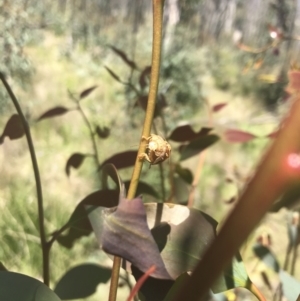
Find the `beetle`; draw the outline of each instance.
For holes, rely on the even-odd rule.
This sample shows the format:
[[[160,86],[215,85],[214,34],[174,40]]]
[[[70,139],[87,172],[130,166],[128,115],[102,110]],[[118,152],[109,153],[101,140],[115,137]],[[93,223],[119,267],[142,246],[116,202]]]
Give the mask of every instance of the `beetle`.
[[[142,140],[146,140],[148,142],[146,150],[146,152],[144,153],[139,154],[139,159],[141,160],[145,160],[149,162],[151,168],[151,165],[155,165],[160,163],[164,161],[170,157],[171,153],[171,147],[169,143],[164,139],[158,135],[152,134],[148,137],[142,136]]]

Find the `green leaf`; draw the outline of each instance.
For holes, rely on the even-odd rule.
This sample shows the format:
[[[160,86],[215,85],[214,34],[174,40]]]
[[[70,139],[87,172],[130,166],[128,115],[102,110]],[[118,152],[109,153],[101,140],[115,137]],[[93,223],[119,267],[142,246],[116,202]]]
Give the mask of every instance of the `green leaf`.
[[[174,192],[174,203],[179,204],[185,205],[188,203],[189,191],[189,186],[182,178],[178,176],[174,176],[173,181],[174,189],[173,194]]]
[[[185,160],[200,153],[201,152],[205,149],[217,142],[220,138],[216,135],[206,135],[208,136],[203,136],[191,141],[189,144],[185,145],[182,146],[180,150],[180,161]]]
[[[58,282],[55,287],[54,291],[60,298],[64,300],[69,299],[76,299],[85,298],[91,295],[96,292],[97,286],[101,283],[107,283],[111,276],[111,269],[98,265],[88,263],[90,264],[82,264],[74,267],[67,271]]]
[[[226,267],[226,270],[222,272],[222,274],[214,284],[211,288],[214,294],[226,291],[227,290],[237,287],[241,287],[248,288],[251,282],[249,278],[240,254],[237,254],[233,259],[231,263],[227,269]]]
[[[35,279],[28,276],[17,273],[4,271],[0,271],[0,300],[11,301],[61,301],[58,296],[45,285],[41,282]]]
[[[174,299],[177,295],[182,286],[190,279],[190,276],[186,273],[184,273],[178,277],[166,296],[163,301],[170,301],[174,300]]]
[[[1,261],[0,264],[0,271],[9,271],[7,269]]]

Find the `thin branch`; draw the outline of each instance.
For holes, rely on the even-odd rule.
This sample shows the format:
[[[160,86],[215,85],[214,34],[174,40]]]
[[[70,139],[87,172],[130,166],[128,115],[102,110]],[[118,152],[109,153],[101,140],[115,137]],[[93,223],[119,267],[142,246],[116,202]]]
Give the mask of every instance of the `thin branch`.
[[[0,72],[0,78],[8,93],[14,105],[23,125],[27,141],[32,163],[35,178],[36,186],[37,197],[38,211],[39,223],[40,239],[42,251],[43,263],[43,279],[45,284],[49,287],[49,248],[47,248],[47,244],[46,240],[44,222],[43,199],[42,189],[39,170],[32,139],[30,129],[17,99],[12,90],[10,86],[6,80],[4,74]]]
[[[95,137],[95,133],[93,130],[92,126],[82,108],[79,101],[78,103],[77,101],[77,106],[78,110],[82,117],[85,123],[88,128],[90,135],[90,136],[92,143],[94,153],[94,157],[97,168],[97,171],[100,164],[99,156],[98,154],[97,143]]]

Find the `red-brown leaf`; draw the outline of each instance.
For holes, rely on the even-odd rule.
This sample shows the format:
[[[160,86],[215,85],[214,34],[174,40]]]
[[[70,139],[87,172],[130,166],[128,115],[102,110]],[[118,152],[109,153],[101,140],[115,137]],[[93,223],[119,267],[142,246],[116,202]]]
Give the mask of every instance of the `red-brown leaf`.
[[[11,138],[9,139],[12,140],[20,138],[25,134],[24,129],[22,123],[18,114],[13,114],[15,115],[12,115],[6,124],[6,125],[2,134],[0,137],[0,143],[1,145],[5,137]]]
[[[224,108],[226,105],[227,107],[227,103],[221,103],[217,104],[212,107],[212,111],[215,112],[217,112]]]
[[[168,139],[172,140],[176,142],[184,142],[193,140],[202,136],[204,136],[208,135],[211,131],[213,129],[209,128],[200,128],[202,129],[198,132],[195,132],[189,124],[186,125],[180,126],[179,126],[173,130]]]
[[[269,138],[276,138],[278,134],[278,130],[277,130],[273,132],[266,136]]]
[[[71,155],[67,162],[65,170],[67,175],[69,176],[70,175],[70,171],[71,167],[76,168],[76,169],[80,167],[82,163],[86,156],[85,154],[77,153],[73,153],[75,154]]]
[[[300,91],[300,70],[292,70],[288,72],[288,75],[289,83],[286,89],[286,91],[290,94],[292,94]]]
[[[122,82],[118,75],[115,74],[111,69],[106,66],[104,66],[106,69],[114,79],[121,83],[122,83]]]
[[[227,142],[236,143],[242,143],[247,142],[252,140],[257,137],[256,136],[250,133],[239,130],[233,129],[229,129],[224,132],[224,137]]]
[[[66,108],[62,106],[58,106],[56,107],[51,109],[42,114],[37,120],[38,121],[42,120],[43,119],[54,117],[67,113],[70,109]]]
[[[137,69],[136,63],[128,58],[127,54],[123,51],[113,46],[109,46],[125,63],[133,69]]]
[[[101,167],[109,163],[114,164],[117,169],[119,169],[129,167],[134,165],[137,157],[137,151],[133,151],[132,150],[128,151],[125,151],[121,153],[118,153],[107,159],[102,163]]]
[[[93,86],[89,88],[84,90],[80,93],[80,99],[82,99],[86,97],[93,91],[97,88],[97,85]]]

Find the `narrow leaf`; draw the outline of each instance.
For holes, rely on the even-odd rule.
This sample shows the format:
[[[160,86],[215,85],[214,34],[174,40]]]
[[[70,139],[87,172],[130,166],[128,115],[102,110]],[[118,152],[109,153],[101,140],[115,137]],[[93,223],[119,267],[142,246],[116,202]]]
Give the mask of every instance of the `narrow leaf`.
[[[97,286],[101,283],[106,283],[110,279],[111,273],[111,269],[96,264],[86,263],[74,267],[68,270],[60,279],[55,286],[54,292],[63,300],[70,299],[79,299],[86,298],[95,293],[97,289]]]
[[[125,52],[113,46],[108,46],[127,64],[127,65],[133,69],[137,69],[136,63],[128,58]]]
[[[42,120],[43,119],[50,118],[62,115],[71,110],[62,106],[58,106],[56,107],[51,109],[42,114],[37,120],[38,121]]]
[[[214,112],[217,112],[221,110],[226,106],[227,106],[227,103],[220,103],[215,105],[212,107],[212,111]]]
[[[233,129],[229,129],[224,132],[224,138],[225,138],[227,142],[234,143],[242,143],[247,142],[252,140],[257,137],[256,136],[250,133],[239,130]]]
[[[200,137],[206,136],[213,130],[210,128],[200,128],[202,129],[198,132],[195,132],[190,125],[182,125],[184,126],[179,126],[173,130],[168,139],[177,142],[184,142],[193,140]]]
[[[70,174],[70,170],[72,166],[74,168],[76,169],[80,167],[84,160],[86,156],[87,155],[79,153],[75,153],[70,156],[70,157],[67,161],[65,169],[67,176],[71,175]]]
[[[97,85],[96,85],[94,86],[93,86],[84,90],[80,93],[80,99],[82,99],[86,97],[97,88]]]
[[[118,153],[107,159],[103,162],[100,168],[106,164],[110,163],[116,165],[114,166],[118,169],[126,168],[134,165],[137,157],[137,151],[133,151],[129,150],[131,151],[127,151],[120,153]]]
[[[261,271],[261,275],[263,282],[266,286],[267,288],[268,286],[268,289],[272,291],[272,286],[268,276],[265,271]]]
[[[121,83],[123,83],[119,77],[119,76],[114,73],[111,69],[106,66],[104,66],[106,69],[114,79]]]
[[[12,115],[6,124],[6,125],[2,134],[0,137],[0,144],[2,144],[5,137],[7,137],[11,140],[14,140],[20,138],[25,134],[24,129],[21,121],[19,115],[15,114],[13,115]]]
[[[185,160],[200,153],[202,151],[215,143],[220,139],[217,135],[208,135],[195,139],[197,140],[192,140],[189,144],[182,146],[181,150],[180,151],[181,156],[180,157],[180,161]]]

